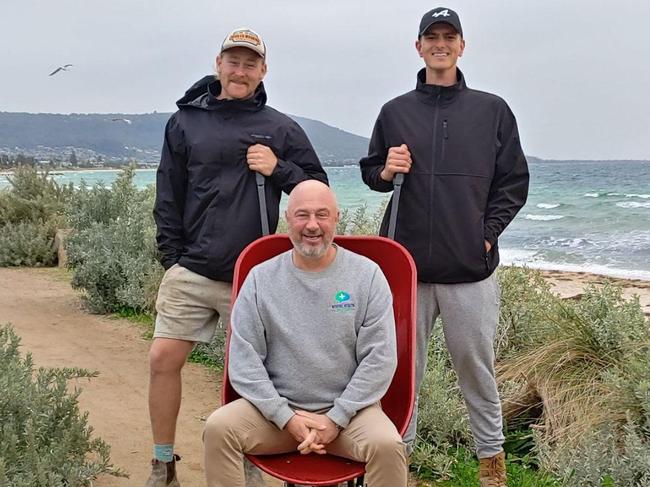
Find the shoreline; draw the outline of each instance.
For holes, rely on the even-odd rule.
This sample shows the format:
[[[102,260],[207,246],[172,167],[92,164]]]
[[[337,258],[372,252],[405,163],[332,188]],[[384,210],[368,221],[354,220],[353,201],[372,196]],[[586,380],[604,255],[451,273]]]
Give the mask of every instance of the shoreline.
[[[503,258],[499,264],[504,266],[523,267],[544,273],[562,273],[597,276],[603,279],[618,280],[645,283],[650,283],[650,271],[642,270],[619,269],[602,266],[575,265],[547,262],[540,263],[536,262],[527,263],[520,261],[508,261]]]
[[[536,269],[551,286],[554,293],[559,294],[562,299],[579,299],[582,295],[586,286],[592,284],[597,286],[601,286],[608,282],[614,285],[622,288],[623,297],[628,300],[637,296],[642,310],[646,317],[650,317],[650,280],[622,278],[613,277],[605,275],[579,271],[545,270]]]
[[[54,175],[66,173],[95,172],[110,172],[121,171],[130,166],[125,166],[118,168],[72,168],[68,169],[64,168],[59,168],[51,170],[47,170],[39,169],[38,173],[47,173],[51,175]],[[137,167],[133,169],[137,172],[138,171],[155,171],[158,169],[156,167],[146,168],[137,168]],[[8,170],[4,171],[0,171],[0,176],[10,176],[14,175],[13,170]]]

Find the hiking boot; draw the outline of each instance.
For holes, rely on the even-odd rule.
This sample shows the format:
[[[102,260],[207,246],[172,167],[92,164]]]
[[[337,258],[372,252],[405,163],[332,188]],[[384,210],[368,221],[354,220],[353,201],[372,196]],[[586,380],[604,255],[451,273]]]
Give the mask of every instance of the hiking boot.
[[[492,457],[484,458],[479,460],[479,479],[481,487],[506,487],[506,477],[505,452],[503,451]]]
[[[174,454],[174,459],[170,462],[165,463],[155,459],[152,460],[152,472],[144,487],[181,487],[176,477],[175,463],[181,459],[178,455]]]

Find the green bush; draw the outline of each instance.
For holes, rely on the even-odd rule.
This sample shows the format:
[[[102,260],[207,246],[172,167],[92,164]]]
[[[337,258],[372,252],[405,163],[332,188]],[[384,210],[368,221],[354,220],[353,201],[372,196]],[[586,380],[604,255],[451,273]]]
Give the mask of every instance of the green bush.
[[[365,203],[352,211],[347,208],[341,210],[339,222],[337,226],[337,234],[342,235],[378,235],[383,216],[388,200],[386,199],[382,204],[381,208],[372,213]]]
[[[511,424],[533,424],[533,434],[539,465],[561,477],[566,485],[640,485],[646,485],[650,475],[650,393],[650,326],[637,300],[624,300],[620,288],[607,284],[599,288],[591,286],[586,288],[580,300],[562,300],[543,291],[536,296],[528,293],[523,316],[537,316],[527,325],[531,328],[515,333],[510,343],[517,342],[498,366],[498,376],[504,400],[504,413]],[[529,272],[530,283],[538,278]],[[521,285],[521,274],[514,275]]]
[[[25,222],[21,223],[8,223],[0,228],[0,267],[15,266],[45,266],[52,265],[56,259],[56,253],[53,244],[53,236],[55,232],[47,223],[33,222]]]
[[[114,312],[124,308],[129,308],[139,312],[153,313],[155,294],[163,273],[157,258],[157,251],[155,243],[155,227],[152,215],[154,193],[152,189],[138,190],[133,183],[133,169],[127,169],[117,179],[110,190],[100,185],[90,188],[84,186],[75,193],[68,214],[68,220],[73,230],[66,242],[69,266],[73,271],[72,286],[84,291],[86,300],[94,312]]]
[[[42,223],[54,220],[61,223],[65,208],[74,191],[72,185],[62,186],[50,179],[47,172],[39,173],[34,167],[22,166],[15,169],[13,176],[8,177],[10,188],[6,190],[0,191],[0,226],[10,223],[38,222]]]
[[[52,265],[56,259],[53,243],[56,230],[64,225],[64,210],[73,193],[72,185],[61,186],[49,178],[47,173],[38,173],[36,169],[28,166],[16,168],[13,176],[9,177],[10,188],[0,191],[0,266],[24,266]]]
[[[87,487],[100,474],[106,473],[121,476],[126,476],[110,463],[109,446],[98,438],[92,438],[92,428],[87,425],[88,413],[80,414],[77,402],[80,391],[68,392],[68,382],[72,379],[93,377],[97,374],[81,369],[34,369],[31,355],[21,358],[18,350],[20,341],[8,324],[0,327],[0,418],[0,485],[16,487]]]

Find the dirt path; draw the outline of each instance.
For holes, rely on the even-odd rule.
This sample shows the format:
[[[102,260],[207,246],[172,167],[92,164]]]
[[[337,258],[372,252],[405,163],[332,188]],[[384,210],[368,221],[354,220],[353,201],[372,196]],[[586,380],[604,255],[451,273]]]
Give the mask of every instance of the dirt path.
[[[148,370],[147,356],[150,342],[142,337],[142,328],[125,320],[118,320],[83,312],[77,293],[71,289],[67,275],[59,269],[14,269],[0,268],[0,324],[10,322],[21,339],[23,353],[32,352],[36,366],[55,367],[80,367],[99,371],[99,376],[93,379],[78,381],[83,391],[80,397],[80,409],[90,411],[89,422],[95,428],[95,433],[111,445],[111,459],[114,464],[129,472],[130,478],[126,480],[104,475],[94,483],[94,487],[143,487],[150,470],[151,444],[147,404]],[[188,363],[184,370],[184,385],[182,405],[178,425],[177,450],[183,457],[179,467],[179,476],[184,486],[193,487],[205,485],[203,478],[201,434],[204,420],[219,404],[220,377],[203,367]],[[276,487],[280,483],[268,482]]]

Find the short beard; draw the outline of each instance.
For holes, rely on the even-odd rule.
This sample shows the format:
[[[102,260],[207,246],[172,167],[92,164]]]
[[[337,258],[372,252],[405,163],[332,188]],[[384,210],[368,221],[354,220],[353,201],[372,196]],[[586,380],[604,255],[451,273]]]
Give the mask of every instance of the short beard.
[[[293,244],[295,251],[302,256],[309,259],[315,259],[322,258],[326,254],[332,243],[332,239],[327,240],[324,236],[324,240],[322,244],[316,247],[311,245],[303,244],[301,241],[290,236],[290,238]]]

